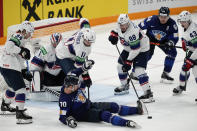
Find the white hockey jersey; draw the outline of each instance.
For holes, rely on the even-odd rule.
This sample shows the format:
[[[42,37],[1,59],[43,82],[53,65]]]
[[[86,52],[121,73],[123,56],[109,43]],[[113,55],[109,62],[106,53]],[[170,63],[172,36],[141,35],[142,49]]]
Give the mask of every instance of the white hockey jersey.
[[[140,52],[144,52],[148,51],[150,47],[149,43],[149,39],[145,34],[140,32],[140,28],[132,22],[130,20],[130,23],[129,28],[125,31],[127,32],[122,33],[121,29],[120,28],[119,24],[118,23],[118,27],[116,31],[117,31],[119,36],[120,42],[123,46],[124,50],[128,51],[129,53],[128,60],[133,60]]]
[[[88,47],[84,45],[84,43],[83,32],[80,30],[64,41],[61,41],[56,48],[56,56],[60,59],[69,58],[75,61],[75,65],[76,67],[80,67],[84,62],[86,57],[91,53],[91,46]]]
[[[187,41],[187,45],[186,46],[189,50],[193,52],[190,58],[190,59],[195,60],[197,60],[197,24],[193,22],[192,22],[186,31],[183,32],[182,37],[184,39]]]
[[[56,55],[55,48],[50,44],[45,44],[45,45],[41,47],[39,51],[37,51],[35,55],[32,59],[31,61],[30,70],[46,71],[47,72],[55,76],[59,74],[61,70],[61,67],[60,66],[56,64]]]
[[[27,41],[23,39],[21,35],[19,34],[15,34],[7,41],[6,42],[3,48],[3,51],[0,57],[0,67],[14,70],[21,72],[21,70],[25,68],[24,62],[25,64],[25,59],[22,58],[19,54],[21,50],[20,46],[21,47],[25,47],[24,46]],[[16,38],[17,37],[19,38]]]

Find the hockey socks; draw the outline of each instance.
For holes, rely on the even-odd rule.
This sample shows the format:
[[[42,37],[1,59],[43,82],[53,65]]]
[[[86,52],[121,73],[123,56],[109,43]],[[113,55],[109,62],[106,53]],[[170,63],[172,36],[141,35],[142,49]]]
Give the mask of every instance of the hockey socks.
[[[138,114],[138,108],[136,107],[122,106],[120,106],[116,103],[112,102],[111,104],[111,108],[110,112],[115,113],[117,113],[122,116],[129,115]]]
[[[118,116],[114,115],[113,115],[108,111],[103,111],[101,114],[101,120],[105,122],[110,123],[113,125],[122,126],[126,126],[126,124],[128,120],[126,120]]]
[[[15,98],[16,103],[16,107],[17,105],[19,110],[23,110],[24,109],[25,99],[25,94],[23,93],[19,94],[17,94]]]

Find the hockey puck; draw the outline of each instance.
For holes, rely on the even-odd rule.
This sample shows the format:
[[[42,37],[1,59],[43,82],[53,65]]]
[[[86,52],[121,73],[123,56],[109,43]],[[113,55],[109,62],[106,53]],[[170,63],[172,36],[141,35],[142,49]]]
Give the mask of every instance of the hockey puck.
[[[151,119],[152,119],[152,116],[149,116],[146,118]]]

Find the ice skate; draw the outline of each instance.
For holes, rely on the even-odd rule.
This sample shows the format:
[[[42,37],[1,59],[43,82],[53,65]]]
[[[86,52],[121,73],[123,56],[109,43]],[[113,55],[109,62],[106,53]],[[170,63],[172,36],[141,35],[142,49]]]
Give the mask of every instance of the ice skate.
[[[182,94],[182,90],[183,92],[185,88],[184,86],[179,86],[173,89],[173,95],[178,95]]]
[[[170,77],[168,73],[164,72],[163,72],[161,76],[161,82],[160,80],[161,83],[172,84],[174,80],[174,78]]]
[[[142,115],[146,113],[146,110],[142,102],[143,101],[137,100],[137,102],[138,114]]]
[[[10,106],[10,104],[5,103],[5,101],[6,100],[2,99],[1,110],[0,115],[12,115],[16,114],[16,109]]]
[[[139,97],[139,98],[142,102],[147,103],[155,102],[155,100],[153,98],[153,92],[152,94],[151,90],[147,90],[145,94]]]
[[[131,120],[128,120],[126,124],[127,127],[135,128],[139,125],[137,123]]]
[[[129,92],[129,84],[124,84],[126,85],[122,85],[114,89],[114,94],[117,95],[122,95],[130,93]]]
[[[16,109],[16,117],[17,121],[16,124],[28,124],[32,123],[32,117],[28,115],[25,113],[26,109],[22,110],[19,110],[17,106]]]

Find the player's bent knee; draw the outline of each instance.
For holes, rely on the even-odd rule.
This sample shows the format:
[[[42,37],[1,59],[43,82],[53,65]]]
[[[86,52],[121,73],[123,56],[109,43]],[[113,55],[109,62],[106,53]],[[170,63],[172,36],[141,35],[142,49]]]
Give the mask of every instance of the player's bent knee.
[[[101,114],[101,120],[105,122],[108,122],[108,124],[111,120],[112,114],[108,111],[102,111]]]
[[[120,107],[117,103],[113,102],[111,102],[111,112],[114,113],[118,113],[120,109]]]

